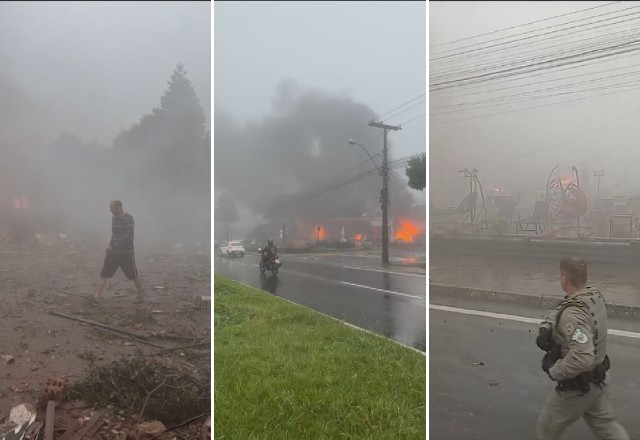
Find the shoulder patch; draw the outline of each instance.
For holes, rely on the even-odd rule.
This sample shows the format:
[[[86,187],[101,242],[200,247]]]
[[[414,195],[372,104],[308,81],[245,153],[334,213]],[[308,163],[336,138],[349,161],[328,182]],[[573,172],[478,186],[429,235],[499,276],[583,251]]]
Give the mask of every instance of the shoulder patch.
[[[588,340],[588,336],[579,328],[574,331],[572,335],[571,340],[576,342],[580,344],[585,344]]]
[[[572,323],[568,323],[566,326],[565,331],[566,329],[566,335],[573,335],[575,328],[575,327]]]

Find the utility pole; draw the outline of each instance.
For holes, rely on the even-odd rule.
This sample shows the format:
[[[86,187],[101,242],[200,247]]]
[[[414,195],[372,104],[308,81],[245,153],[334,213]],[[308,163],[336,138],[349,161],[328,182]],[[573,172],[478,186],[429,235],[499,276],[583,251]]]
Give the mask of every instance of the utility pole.
[[[382,264],[389,264],[389,254],[388,215],[389,196],[388,191],[388,183],[389,179],[388,172],[388,159],[387,136],[388,131],[392,130],[396,131],[401,129],[401,127],[388,125],[371,121],[368,125],[373,127],[382,128],[384,133],[383,156],[382,172],[383,182],[383,186],[380,199],[382,210]]]
[[[597,188],[597,195],[598,201],[600,198],[600,178],[604,176],[604,172],[602,170],[599,172],[596,171],[594,174],[594,177],[597,177],[598,181]]]
[[[285,246],[286,240],[286,236],[285,225],[283,222],[281,232],[282,247],[284,248]]]

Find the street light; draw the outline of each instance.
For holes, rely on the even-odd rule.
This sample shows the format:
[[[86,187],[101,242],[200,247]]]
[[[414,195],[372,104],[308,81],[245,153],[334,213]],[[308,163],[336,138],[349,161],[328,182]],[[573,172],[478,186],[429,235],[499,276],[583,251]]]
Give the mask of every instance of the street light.
[[[351,145],[357,145],[363,149],[371,159],[379,173],[383,178],[383,186],[381,192],[380,200],[382,212],[382,264],[389,264],[389,256],[388,247],[389,243],[388,230],[388,182],[386,148],[383,151],[384,155],[383,160],[383,170],[380,169],[366,148],[352,139],[347,142]]]
[[[375,161],[366,148],[362,145],[358,143],[352,139],[351,139],[347,142],[351,145],[357,145],[361,147],[367,154],[370,158],[373,163],[376,167],[379,172],[380,175],[382,175],[382,172]]]

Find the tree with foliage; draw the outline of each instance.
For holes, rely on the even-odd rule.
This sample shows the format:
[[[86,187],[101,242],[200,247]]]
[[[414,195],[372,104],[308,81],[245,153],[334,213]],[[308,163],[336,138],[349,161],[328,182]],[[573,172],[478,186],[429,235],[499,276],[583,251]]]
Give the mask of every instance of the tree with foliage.
[[[408,165],[405,169],[405,173],[409,179],[408,185],[413,189],[421,191],[425,189],[426,183],[426,153],[424,153],[413,156],[408,163]]]
[[[210,178],[203,180],[202,174],[197,171],[202,159],[202,141],[207,138],[205,130],[206,117],[204,111],[197,98],[195,90],[182,64],[178,64],[168,83],[168,88],[160,99],[160,106],[142,117],[139,123],[119,134],[114,141],[114,153],[130,155],[136,153],[135,164],[131,164],[135,180],[153,179],[154,176],[162,175],[164,182],[177,186],[183,186],[193,190],[210,184]]]
[[[194,88],[182,64],[178,64],[171,75],[166,91],[160,97],[159,106],[142,116],[138,123],[123,131],[116,137],[108,158],[115,180],[134,199],[144,204],[147,211],[158,219],[158,227],[174,231],[170,234],[188,234],[196,230],[210,234],[211,191],[210,148],[211,137],[206,131],[206,118],[204,110],[199,102]],[[167,216],[167,207],[171,208],[171,214]]]

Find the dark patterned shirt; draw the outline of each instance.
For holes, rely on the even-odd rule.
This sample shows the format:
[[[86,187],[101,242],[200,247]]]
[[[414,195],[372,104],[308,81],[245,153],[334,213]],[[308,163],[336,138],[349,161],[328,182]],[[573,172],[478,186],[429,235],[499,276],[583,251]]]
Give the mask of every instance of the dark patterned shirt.
[[[134,237],[134,220],[133,216],[125,212],[121,217],[113,216],[112,221],[112,236],[110,244],[114,251],[125,252],[134,252],[134,247],[133,243]]]

